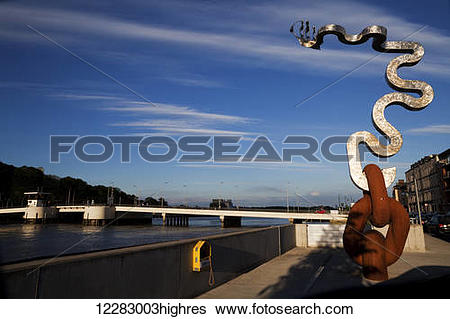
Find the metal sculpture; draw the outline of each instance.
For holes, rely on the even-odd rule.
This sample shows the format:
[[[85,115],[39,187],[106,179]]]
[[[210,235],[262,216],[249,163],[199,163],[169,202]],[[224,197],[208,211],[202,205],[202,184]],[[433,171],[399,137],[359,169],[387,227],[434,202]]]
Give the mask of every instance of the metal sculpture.
[[[372,118],[375,128],[388,139],[389,145],[383,145],[372,133],[365,131],[359,131],[352,134],[347,141],[347,152],[350,174],[352,180],[356,186],[363,190],[364,196],[354,205],[350,211],[344,235],[344,248],[354,261],[363,266],[363,274],[366,278],[374,280],[388,280],[387,267],[396,261],[402,253],[409,230],[409,219],[406,211],[401,204],[387,196],[386,188],[390,186],[395,179],[396,171],[395,167],[388,168],[381,170],[375,165],[367,165],[363,172],[358,147],[359,143],[365,143],[374,155],[381,157],[389,157],[395,155],[400,149],[403,143],[402,136],[398,130],[385,119],[384,112],[387,107],[394,104],[399,105],[411,110],[419,110],[430,104],[434,96],[433,88],[425,82],[414,80],[405,80],[399,77],[397,71],[401,66],[413,66],[421,60],[425,51],[420,43],[408,41],[386,41],[387,31],[385,27],[376,25],[367,27],[360,33],[355,35],[347,34],[343,27],[335,24],[329,24],[322,27],[316,32],[315,25],[311,35],[309,21],[298,21],[292,25],[290,31],[303,47],[319,49],[326,34],[334,34],[344,44],[355,45],[363,43],[373,37],[372,47],[375,51],[387,53],[406,53],[391,60],[386,69],[386,78],[390,87],[400,92],[388,93],[376,101],[372,111]],[[379,231],[373,230],[363,233],[368,220],[376,227],[383,227],[389,223],[389,229],[385,238]],[[420,97],[415,97],[402,92],[418,93]]]

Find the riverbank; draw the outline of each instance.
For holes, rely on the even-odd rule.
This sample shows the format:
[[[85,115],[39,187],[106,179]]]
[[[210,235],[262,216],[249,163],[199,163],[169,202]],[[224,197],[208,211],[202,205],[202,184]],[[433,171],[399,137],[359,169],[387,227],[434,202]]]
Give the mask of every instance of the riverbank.
[[[288,224],[289,221],[280,219],[244,218],[242,222],[243,227],[233,228],[222,228],[218,217],[191,217],[189,227],[178,227],[162,226],[162,218],[153,218],[153,225],[109,225],[108,227],[90,226],[78,224],[12,224],[0,226],[0,264],[10,263],[60,255],[98,251],[108,249],[120,248],[153,243],[172,241],[233,232],[282,224]]]

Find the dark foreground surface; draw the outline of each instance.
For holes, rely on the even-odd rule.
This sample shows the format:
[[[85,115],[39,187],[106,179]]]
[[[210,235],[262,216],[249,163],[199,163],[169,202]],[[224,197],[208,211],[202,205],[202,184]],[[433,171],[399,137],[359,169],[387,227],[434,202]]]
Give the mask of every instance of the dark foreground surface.
[[[198,297],[201,298],[450,298],[450,293],[448,289],[450,282],[450,242],[425,234],[426,247],[427,251],[419,253],[404,253],[398,261],[389,268],[389,275],[391,279],[382,283],[372,284],[362,279],[359,266],[353,263],[342,248],[333,249],[329,248],[317,249],[296,247],[287,253]]]

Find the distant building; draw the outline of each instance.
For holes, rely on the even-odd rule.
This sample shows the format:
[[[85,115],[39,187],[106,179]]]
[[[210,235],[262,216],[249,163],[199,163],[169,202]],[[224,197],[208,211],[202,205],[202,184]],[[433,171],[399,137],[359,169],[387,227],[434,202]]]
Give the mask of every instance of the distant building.
[[[397,183],[393,187],[392,194],[393,198],[394,198],[398,201],[399,201],[407,210],[408,206],[407,185],[404,179],[399,179]]]
[[[25,192],[24,195],[28,196],[27,201],[27,207],[44,207],[48,205],[48,196],[52,194],[38,191],[34,191],[36,192]]]
[[[418,212],[419,205],[421,213],[432,212],[438,212],[445,213],[450,211],[450,149],[438,154],[433,154],[425,157],[410,166],[412,167],[405,173],[406,177],[407,191],[407,203],[409,212]],[[417,184],[417,193],[416,191]]]
[[[234,206],[231,199],[226,200],[224,199],[212,199],[212,201],[210,204],[210,208],[234,208]]]

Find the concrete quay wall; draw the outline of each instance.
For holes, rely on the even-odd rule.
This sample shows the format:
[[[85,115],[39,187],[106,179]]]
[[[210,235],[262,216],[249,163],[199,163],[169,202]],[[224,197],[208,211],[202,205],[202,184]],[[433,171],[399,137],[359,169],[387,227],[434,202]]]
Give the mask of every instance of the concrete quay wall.
[[[190,239],[171,242],[152,244],[66,256],[50,259],[43,259],[0,266],[0,297],[7,298],[191,298],[209,290],[209,271],[192,272],[192,261],[193,247],[199,239]],[[295,225],[286,225],[219,235],[209,236],[202,239],[211,243],[213,268],[216,286],[230,280],[244,272],[250,270],[296,246]]]
[[[425,252],[426,248],[425,247],[425,242],[423,228],[421,225],[413,224],[411,224],[406,243],[405,242],[404,252]],[[388,226],[386,226],[382,228],[373,228],[383,234],[385,237],[386,235],[388,230]]]
[[[343,247],[343,243],[342,238],[345,227],[345,224],[296,224],[295,234],[297,247],[307,247],[311,248],[322,247]],[[410,227],[406,243],[405,242],[404,252],[425,252],[425,246],[424,235],[422,226],[413,224]],[[386,235],[389,226],[382,228],[373,228],[378,231],[379,231],[384,235]]]

